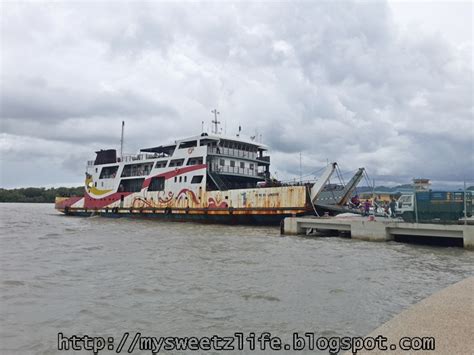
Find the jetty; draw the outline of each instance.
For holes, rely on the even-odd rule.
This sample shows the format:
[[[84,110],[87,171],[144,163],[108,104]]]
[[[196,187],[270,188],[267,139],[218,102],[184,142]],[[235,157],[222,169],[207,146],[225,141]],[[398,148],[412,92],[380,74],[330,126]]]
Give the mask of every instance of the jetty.
[[[470,277],[439,291],[402,312],[372,332],[368,337],[374,337],[382,335],[388,338],[390,342],[397,345],[396,349],[384,351],[376,350],[369,351],[361,350],[357,354],[378,355],[387,354],[450,354],[467,355],[473,353],[474,345],[472,322],[474,315],[474,277]],[[404,338],[409,337],[415,341],[426,337],[435,339],[434,350],[428,351],[418,350],[408,351],[400,349],[397,342]],[[347,355],[353,352],[346,352]],[[416,341],[411,343],[416,345]]]
[[[349,236],[354,239],[370,241],[387,241],[408,238],[417,243],[422,243],[429,240],[431,241],[435,238],[442,239],[452,239],[452,242],[461,245],[465,248],[474,250],[474,225],[443,224],[421,223],[407,223],[397,219],[374,218],[372,215],[368,217],[349,217],[345,218],[329,217],[289,217],[285,218],[282,226],[282,234],[307,235],[334,235]]]

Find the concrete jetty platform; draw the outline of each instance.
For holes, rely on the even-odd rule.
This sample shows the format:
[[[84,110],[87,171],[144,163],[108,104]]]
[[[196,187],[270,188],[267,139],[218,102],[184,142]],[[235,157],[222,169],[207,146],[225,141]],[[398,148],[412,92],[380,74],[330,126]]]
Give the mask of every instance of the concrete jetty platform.
[[[369,220],[368,217],[360,218],[314,217],[289,217],[284,219],[284,224],[282,230],[283,234],[304,234],[308,235],[320,232],[334,231],[341,233],[350,234],[351,238],[356,239],[372,241],[386,241],[395,239],[398,236],[409,236],[422,242],[424,238],[428,237],[435,238],[453,238],[462,240],[463,248],[474,249],[474,226],[470,225],[448,225],[440,224],[408,223],[395,219],[382,219]]]
[[[385,354],[441,354],[472,355],[474,351],[474,277],[470,277],[432,295],[399,314],[392,319],[375,330],[368,336],[373,337],[380,335],[388,338],[387,344],[395,344],[398,349],[382,351],[375,350],[369,351],[359,350],[358,354],[380,355]],[[407,351],[399,348],[399,342],[403,337],[418,338],[426,338],[433,337],[435,341],[435,349],[431,351],[415,350]]]

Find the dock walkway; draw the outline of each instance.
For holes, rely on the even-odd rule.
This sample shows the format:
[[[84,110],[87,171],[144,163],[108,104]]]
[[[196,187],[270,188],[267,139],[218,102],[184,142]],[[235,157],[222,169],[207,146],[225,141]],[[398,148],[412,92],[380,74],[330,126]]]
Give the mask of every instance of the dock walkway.
[[[289,217],[284,219],[283,234],[309,234],[320,231],[335,231],[339,232],[350,233],[351,238],[356,239],[372,241],[385,241],[392,240],[397,236],[410,236],[422,240],[423,237],[432,237],[453,238],[462,239],[464,248],[470,249],[474,249],[474,226],[470,225],[452,225],[436,224],[414,223],[406,223],[400,220],[386,219],[367,220],[369,218],[345,218],[323,217]]]
[[[358,354],[368,354],[372,355],[381,354],[420,354],[472,355],[474,348],[474,277],[470,277],[432,295],[399,314],[372,332],[367,336],[374,337],[382,335],[388,338],[389,343],[397,344],[403,337],[419,338],[430,337],[435,338],[435,349],[431,351],[408,351],[399,349],[382,351],[359,351]]]

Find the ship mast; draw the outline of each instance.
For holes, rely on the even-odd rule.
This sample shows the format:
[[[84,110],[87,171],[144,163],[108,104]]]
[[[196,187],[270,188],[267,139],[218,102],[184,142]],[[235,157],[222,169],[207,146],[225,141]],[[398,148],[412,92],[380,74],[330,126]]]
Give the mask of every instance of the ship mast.
[[[122,123],[121,133],[120,150],[120,156],[122,162],[123,160],[123,152],[124,136],[124,126],[125,124],[123,120]]]
[[[220,124],[220,121],[217,120],[217,115],[221,113],[219,112],[215,109],[210,112],[214,114],[214,120],[212,122],[214,125],[214,133],[217,134],[218,134],[218,124]]]

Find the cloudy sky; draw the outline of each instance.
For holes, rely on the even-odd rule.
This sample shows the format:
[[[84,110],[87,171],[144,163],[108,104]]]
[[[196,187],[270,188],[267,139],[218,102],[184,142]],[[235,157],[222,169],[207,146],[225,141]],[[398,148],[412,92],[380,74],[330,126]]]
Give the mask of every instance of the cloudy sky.
[[[271,148],[272,170],[281,180],[299,176],[299,155],[301,151],[304,176],[326,165],[327,160],[339,162],[341,169],[348,173],[363,165],[379,185],[409,182],[414,177],[429,177],[440,186],[474,180],[473,65],[473,2],[406,2],[378,1],[221,3],[93,2],[1,2],[1,127],[0,131],[1,187],[82,185],[86,160],[93,159],[95,149],[119,147],[121,120],[126,120],[126,151],[133,153],[144,147],[168,143],[178,138],[200,133],[202,120],[208,127],[213,107],[219,108],[223,128],[229,136],[235,134],[240,124],[247,137],[258,133]]]

